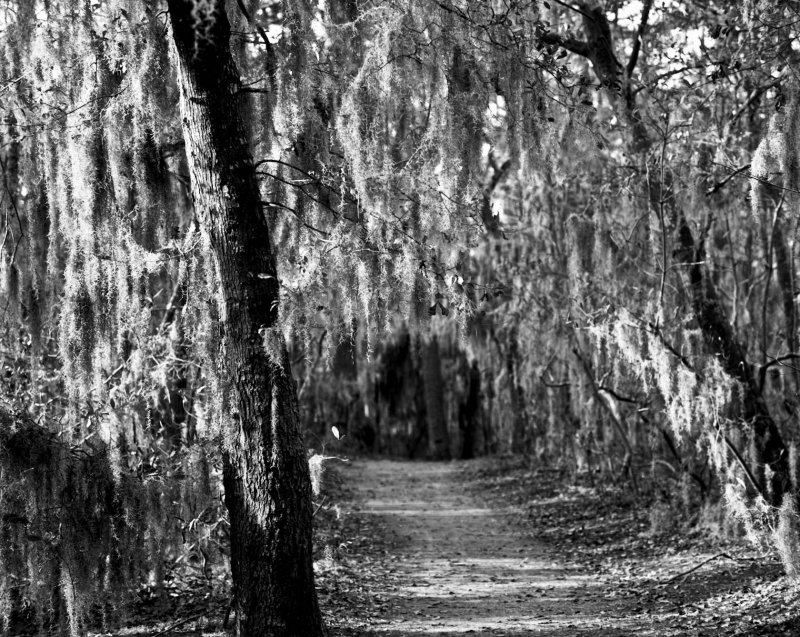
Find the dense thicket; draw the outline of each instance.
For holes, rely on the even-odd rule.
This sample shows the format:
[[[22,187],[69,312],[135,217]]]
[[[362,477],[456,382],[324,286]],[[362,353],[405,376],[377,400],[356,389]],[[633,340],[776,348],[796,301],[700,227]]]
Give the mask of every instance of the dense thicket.
[[[308,444],[319,447],[332,424],[361,450],[445,457],[511,450],[576,470],[603,471],[632,484],[649,472],[692,503],[720,492],[754,538],[779,547],[790,570],[797,564],[796,437],[800,385],[795,254],[798,178],[797,2],[747,2],[442,2],[333,0],[324,4],[229,2],[43,1],[2,3],[1,92],[3,359],[0,495],[0,618],[30,607],[41,624],[79,631],[99,599],[116,600],[145,580],[159,584],[164,566],[199,546],[211,562],[219,545],[226,551],[228,518],[217,502],[224,462],[252,442],[223,355],[242,339],[222,331],[240,289],[220,266],[220,244],[238,236],[242,280],[275,297],[264,310],[265,356],[285,370],[281,338],[288,342]],[[199,50],[214,38],[214,10],[224,4],[231,27],[230,48],[238,79],[227,84],[243,123],[253,176],[250,220],[214,226],[216,210],[239,196],[222,187],[202,200],[203,174],[186,116],[208,106],[205,95],[179,94],[190,42]],[[191,10],[193,35],[176,48],[169,8]]]

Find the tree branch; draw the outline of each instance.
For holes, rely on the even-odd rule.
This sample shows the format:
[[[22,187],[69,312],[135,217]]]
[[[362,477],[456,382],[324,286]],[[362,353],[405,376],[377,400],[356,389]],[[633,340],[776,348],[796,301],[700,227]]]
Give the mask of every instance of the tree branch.
[[[271,89],[274,91],[276,85],[277,73],[276,56],[274,48],[262,26],[255,20],[247,9],[243,0],[237,0],[237,4],[240,11],[252,28],[258,32],[262,39],[265,47],[266,55],[266,71],[270,81]]]
[[[545,32],[538,37],[544,44],[559,46],[565,49],[583,57],[589,58],[589,47],[588,43],[571,38],[565,38],[555,33]]]
[[[732,172],[727,176],[706,191],[706,197],[714,194],[720,190],[729,182],[735,177],[750,168],[751,164],[749,163],[740,167]]]
[[[594,18],[591,14],[587,12],[581,7],[576,7],[566,3],[561,0],[552,0],[553,2],[570,10],[574,12],[578,13],[591,20],[594,20]]]
[[[630,80],[638,60],[642,39],[646,30],[650,11],[652,4],[652,0],[644,0],[641,19],[633,45],[631,54],[626,67],[626,78]]]
[[[488,232],[492,235],[496,237],[500,235],[500,228],[499,219],[492,213],[491,200],[494,191],[507,172],[511,165],[511,160],[506,160],[502,165],[498,165],[492,152],[490,150],[489,159],[492,169],[492,176],[483,191],[483,195],[481,205],[481,214],[482,220]]]

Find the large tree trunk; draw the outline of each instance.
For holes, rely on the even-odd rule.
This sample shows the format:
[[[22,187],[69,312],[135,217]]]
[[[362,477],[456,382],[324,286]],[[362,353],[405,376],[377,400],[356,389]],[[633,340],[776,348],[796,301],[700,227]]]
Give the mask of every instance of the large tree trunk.
[[[168,0],[177,54],[182,117],[196,216],[209,243],[219,279],[220,376],[227,384],[233,426],[224,449],[224,488],[231,526],[231,562],[238,635],[281,637],[315,637],[324,633],[313,582],[311,489],[304,445],[299,431],[296,389],[289,367],[285,344],[272,330],[277,317],[278,284],[268,228],[261,211],[259,191],[242,113],[241,82],[229,48],[230,29],[223,0],[199,3],[190,0]]]

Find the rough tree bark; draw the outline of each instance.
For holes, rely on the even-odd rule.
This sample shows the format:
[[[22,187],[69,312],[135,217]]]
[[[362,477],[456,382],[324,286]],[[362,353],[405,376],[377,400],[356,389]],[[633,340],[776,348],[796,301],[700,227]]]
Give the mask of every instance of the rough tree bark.
[[[313,581],[311,532],[312,528],[311,490],[304,444],[299,429],[296,391],[284,342],[270,330],[276,322],[279,289],[268,227],[261,211],[259,190],[244,121],[241,81],[230,51],[230,28],[223,0],[196,3],[192,0],[168,0],[177,57],[182,119],[195,211],[202,231],[208,240],[219,278],[220,375],[228,385],[233,414],[230,434],[223,453],[225,499],[231,522],[231,559],[237,632],[241,636],[314,637],[324,634]]]

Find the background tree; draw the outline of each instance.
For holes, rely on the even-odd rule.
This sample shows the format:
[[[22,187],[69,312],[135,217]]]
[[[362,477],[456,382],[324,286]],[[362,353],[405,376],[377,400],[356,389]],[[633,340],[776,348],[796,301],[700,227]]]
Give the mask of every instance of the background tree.
[[[238,635],[322,635],[323,629],[314,586],[311,547],[311,491],[308,466],[298,422],[297,395],[282,334],[274,332],[279,300],[277,275],[268,226],[261,209],[261,198],[245,125],[241,82],[230,49],[230,32],[224,1],[199,6],[190,0],[170,0],[169,8],[178,61],[178,82],[181,93],[181,112],[194,208],[220,287],[217,297],[220,363],[217,373],[225,406],[230,412],[234,430],[224,436],[223,481],[231,528],[231,566]]]

